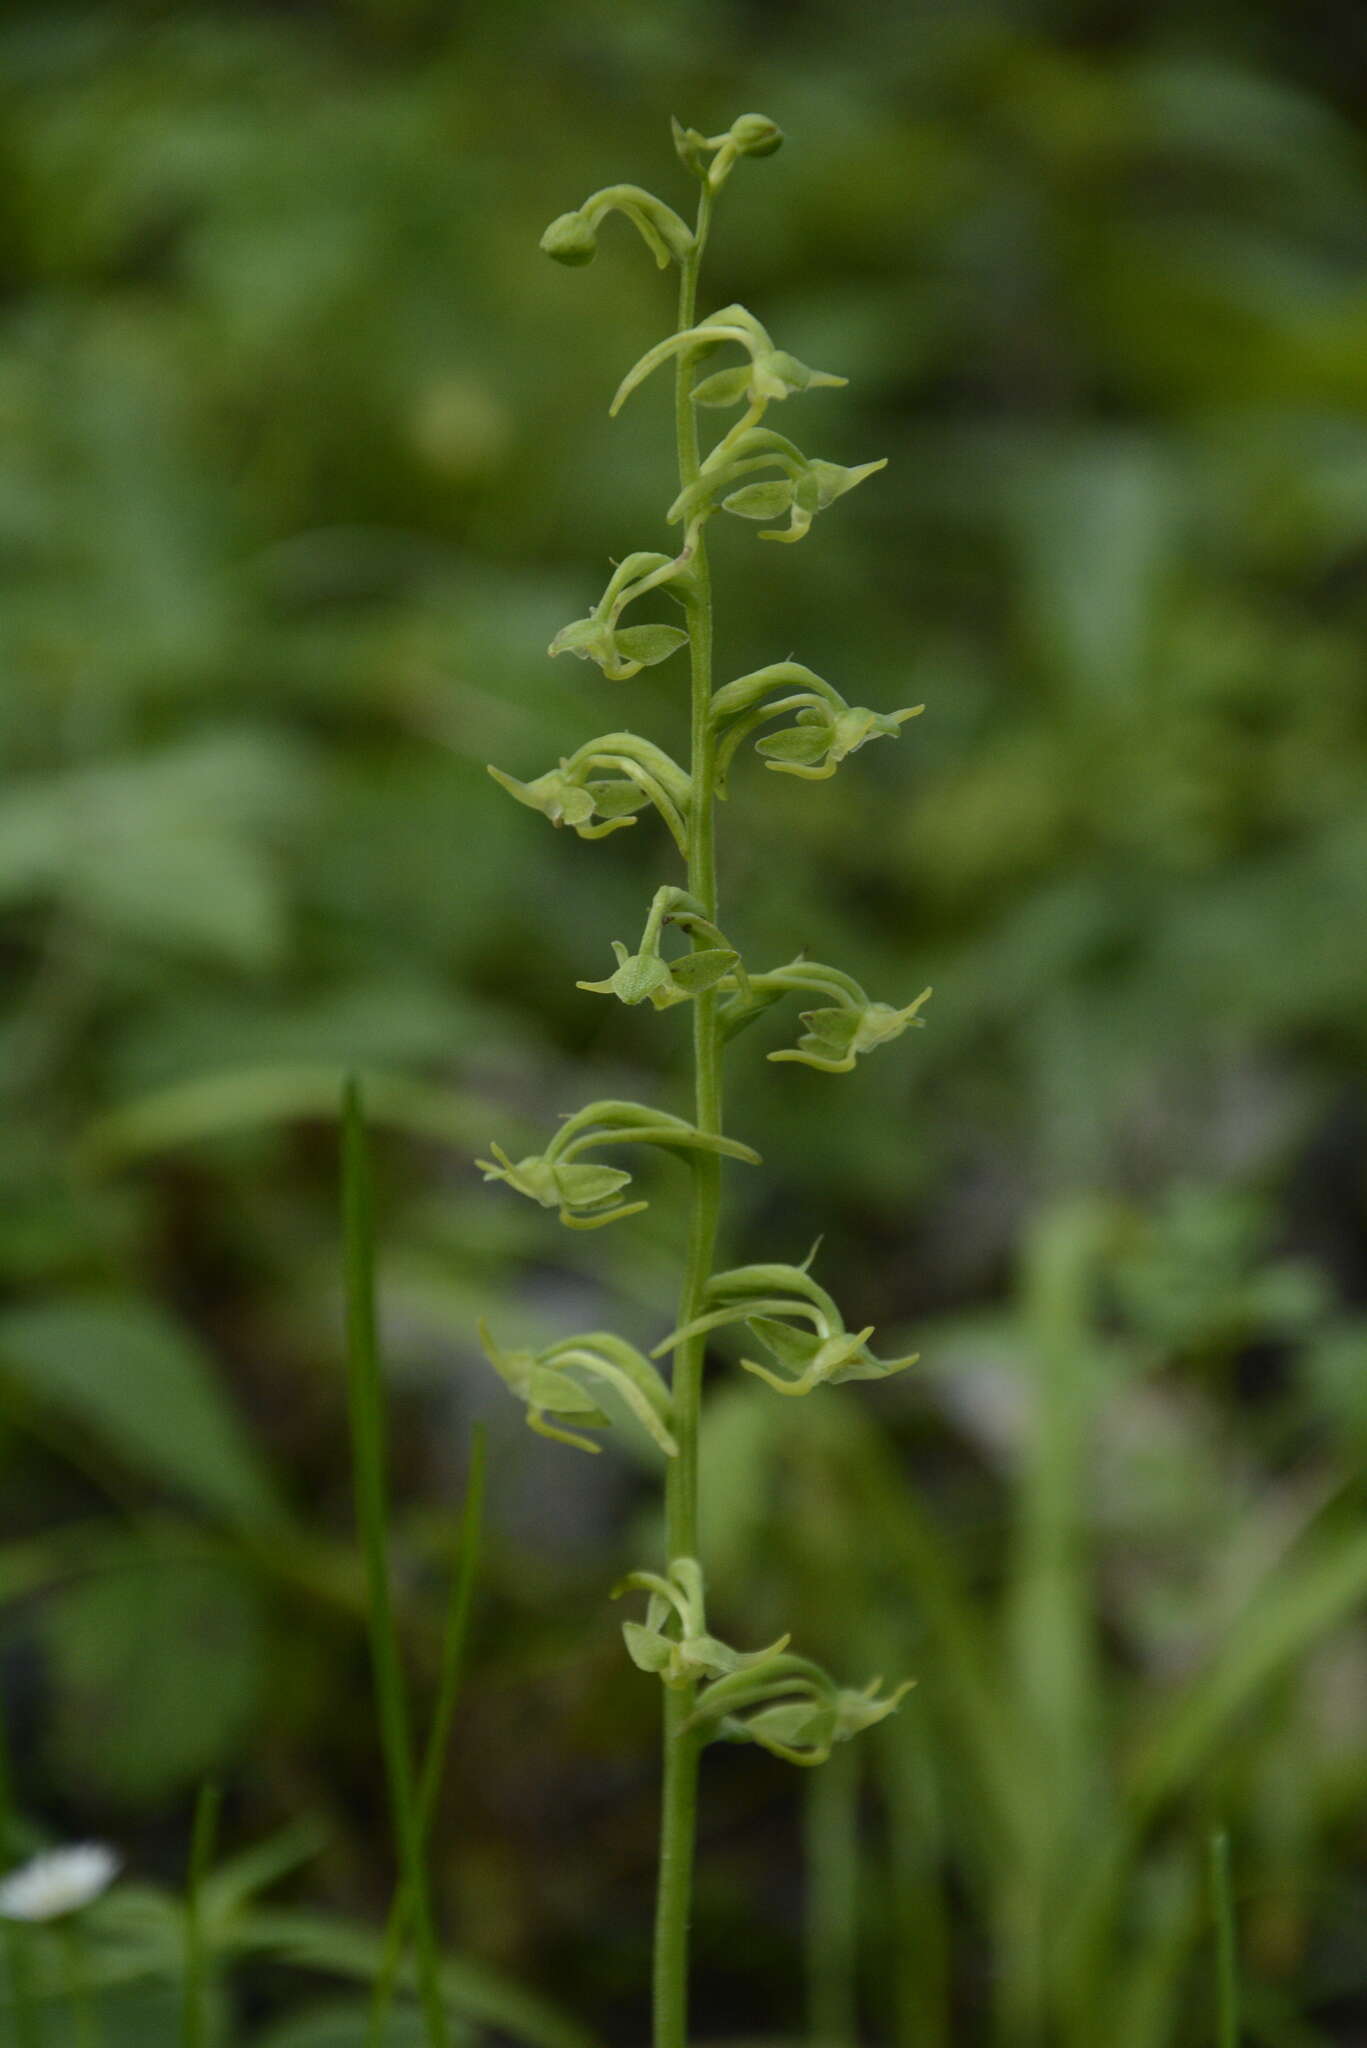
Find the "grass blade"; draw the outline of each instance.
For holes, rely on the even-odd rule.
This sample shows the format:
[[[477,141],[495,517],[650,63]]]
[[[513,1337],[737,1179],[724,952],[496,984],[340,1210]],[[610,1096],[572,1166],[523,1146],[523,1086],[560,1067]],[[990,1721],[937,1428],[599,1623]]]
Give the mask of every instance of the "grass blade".
[[[448,2032],[438,1973],[438,1959],[425,1866],[422,1823],[414,1776],[401,1656],[389,1585],[385,1407],[380,1373],[375,1308],[375,1259],[372,1180],[359,1086],[351,1079],[343,1094],[343,1205],[348,1379],[356,1508],[366,1574],[371,1655],[382,1746],[403,1891],[410,1897],[420,1996],[430,2048],[447,2048]]]
[[[208,2039],[207,1972],[202,1888],[213,1857],[222,1797],[217,1784],[203,1784],[197,1798],[193,1822],[184,1919],[185,1955],[183,2030],[184,2048],[204,2048]]]
[[[1217,1829],[1209,1837],[1209,1866],[1212,1908],[1216,1937],[1217,2048],[1238,2048],[1240,2024],[1236,1938],[1230,1870],[1229,1837],[1224,1829]]]
[[[422,1769],[418,1798],[422,1840],[425,1849],[435,1812],[459,1689],[481,1541],[486,1459],[486,1434],[482,1423],[474,1431],[455,1565],[451,1578],[442,1648],[437,1700]],[[410,1896],[405,1886],[396,1898],[386,1930],[381,1965],[377,1975],[367,2037],[371,2048],[379,2048],[413,1911]]]

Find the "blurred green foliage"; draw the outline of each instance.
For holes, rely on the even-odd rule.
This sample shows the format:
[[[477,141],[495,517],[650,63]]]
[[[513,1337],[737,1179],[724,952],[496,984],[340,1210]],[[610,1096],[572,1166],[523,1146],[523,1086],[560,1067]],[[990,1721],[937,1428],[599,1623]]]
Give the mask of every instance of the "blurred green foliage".
[[[892,459],[796,556],[730,537],[717,572],[723,675],[795,653],[860,703],[928,713],[815,790],[738,765],[721,841],[727,924],[752,959],[834,955],[892,1003],[936,983],[930,1030],[838,1079],[746,1062],[738,1125],[767,1163],[733,1199],[736,1254],[790,1260],[824,1227],[823,1278],[922,1367],[861,1410],[725,1388],[706,1465],[718,1626],[757,1642],[795,1614],[818,1654],[920,1678],[866,1782],[865,2023],[908,2044],[1174,2048],[1211,2039],[1200,1841],[1216,1817],[1232,1831],[1251,2038],[1281,2048],[1351,2042],[1363,2028],[1367,1350],[1362,1058],[1367,1045],[1367,193],[1361,136],[1367,41],[1355,8],[968,0],[931,8],[595,0],[323,0],[295,7],[17,1],[0,21],[0,753],[2,1686],[24,1819],[118,1838],[148,1886],[178,1886],[195,1784],[222,1775],[230,1851],[316,1815],[315,1853],[239,1931],[248,2038],[341,2048],[390,1880],[348,1501],[331,1111],[343,1069],[365,1069],[383,1138],[385,1298],[402,1508],[399,1584],[419,1684],[435,1678],[444,1554],[471,1418],[490,1418],[495,1528],[437,1866],[463,2019],[557,2047],[582,2037],[534,1992],[614,2039],[638,2036],[648,1947],[654,1688],[631,1682],[597,1588],[647,1540],[632,1457],[582,1461],[526,1436],[473,1341],[477,1301],[529,1343],[602,1319],[647,1342],[673,1289],[667,1198],[592,1252],[480,1188],[471,1154],[592,1094],[671,1093],[684,1028],[577,994],[643,912],[637,844],[556,837],[491,784],[486,760],[524,778],[624,717],[670,746],[684,718],[668,666],[620,686],[543,653],[627,549],[659,545],[670,426],[663,389],[610,427],[616,379],[671,318],[651,269],[608,240],[586,291],[535,255],[544,221],[615,176],[673,188],[668,115],[714,127],[762,106],[790,144],[728,198],[711,286],[852,383],[822,397],[834,444]],[[794,2032],[801,1887],[795,1789],[761,1759],[722,1753],[710,1769],[699,1924],[699,2027],[711,2036]],[[115,1903],[111,1954],[167,1969],[165,1889]],[[109,2039],[145,2040],[154,2021],[135,1987]],[[294,1957],[331,1981],[328,2016],[281,1966]]]

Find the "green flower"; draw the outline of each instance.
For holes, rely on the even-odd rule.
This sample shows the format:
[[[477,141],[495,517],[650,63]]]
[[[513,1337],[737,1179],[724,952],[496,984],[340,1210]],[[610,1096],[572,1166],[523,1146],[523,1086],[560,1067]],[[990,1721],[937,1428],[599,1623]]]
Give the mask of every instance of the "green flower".
[[[696,996],[733,973],[739,985],[745,985],[745,974],[739,955],[713,923],[704,916],[698,902],[680,887],[665,885],[654,895],[638,951],[633,955],[621,941],[612,942],[618,965],[614,974],[603,980],[578,982],[577,986],[585,991],[616,996],[621,1002],[632,1006],[648,999],[660,1010]],[[674,959],[665,959],[659,950],[666,925],[675,925],[706,944]]]
[[[847,1332],[839,1306],[809,1272],[817,1245],[800,1266],[768,1262],[748,1265],[713,1275],[705,1287],[703,1312],[671,1333],[652,1353],[659,1358],[687,1341],[742,1322],[757,1337],[781,1370],[743,1358],[741,1364],[784,1395],[802,1396],[827,1383],[888,1377],[917,1362],[918,1353],[892,1360],[880,1360],[866,1348],[874,1326]]]
[[[789,543],[797,542],[809,531],[815,516],[863,481],[886,466],[886,458],[850,468],[815,458],[807,459],[798,473],[781,481],[744,486],[722,499],[722,509],[737,516],[755,520],[776,519],[789,512],[788,526],[764,530],[758,538]]]
[[[513,1162],[497,1144],[491,1144],[492,1160],[476,1160],[487,1180],[500,1180],[545,1208],[558,1207],[560,1223],[572,1228],[593,1229],[646,1208],[644,1200],[621,1204],[616,1199],[632,1178],[626,1171],[583,1163],[579,1155],[605,1145],[643,1144],[684,1153],[704,1151],[757,1164],[760,1156],[743,1142],[701,1130],[681,1117],[634,1102],[608,1099],[594,1101],[565,1119],[544,1153]]]
[[[649,800],[646,791],[626,781],[582,781],[564,758],[557,768],[530,782],[522,782],[490,764],[488,774],[517,801],[544,814],[557,827],[568,826],[584,839],[600,838],[635,823],[634,813]]]
[[[687,642],[686,631],[659,623],[617,629],[593,613],[560,629],[547,650],[552,657],[569,652],[598,666],[612,680],[628,680],[643,668],[661,663]]]
[[[876,1697],[882,1680],[874,1680],[866,1690],[831,1689],[829,1693],[815,1686],[808,1697],[767,1706],[722,1724],[725,1735],[755,1742],[780,1759],[802,1766],[816,1766],[828,1760],[834,1746],[881,1722],[895,1711],[914,1681],[906,1681],[882,1700]]]
[[[689,639],[685,630],[657,623],[623,628],[617,623],[623,610],[650,590],[681,582],[688,572],[691,550],[672,557],[653,551],[635,551],[617,566],[593,612],[568,624],[555,635],[547,651],[553,657],[566,652],[596,664],[609,679],[624,680],[636,675],[642,668],[663,662]]]
[[[747,1317],[747,1326],[778,1364],[780,1371],[743,1357],[740,1364],[783,1395],[803,1396],[823,1384],[838,1384],[846,1381],[883,1379],[916,1364],[919,1353],[892,1360],[879,1360],[866,1347],[875,1326],[867,1326],[859,1332],[806,1330],[767,1316]]]
[[[622,378],[609,410],[615,416],[629,395],[670,357],[703,353],[725,345],[739,345],[747,351],[749,363],[712,373],[691,389],[692,401],[707,407],[725,408],[743,401],[759,413],[767,404],[816,387],[841,388],[849,381],[837,375],[812,369],[786,351],[776,348],[767,330],[743,305],[731,304],[697,325],[676,332],[647,351]]]
[[[812,704],[798,712],[796,723],[756,742],[756,750],[773,770],[809,779],[826,779],[834,774],[839,764],[873,738],[898,736],[901,725],[921,713],[922,705],[884,715],[861,706],[846,706],[838,711],[825,704]]]
[[[588,992],[613,995],[629,1006],[649,999],[658,1010],[695,997],[734,970],[739,956],[728,948],[706,948],[667,961],[657,951],[645,950],[633,955],[622,942],[614,941],[611,946],[619,964],[615,973],[602,981],[579,980],[576,987]]]
[[[774,1063],[797,1062],[824,1072],[847,1072],[853,1070],[858,1056],[898,1038],[906,1029],[923,1027],[925,1020],[917,1014],[933,992],[928,986],[908,1006],[898,1009],[881,1002],[841,1002],[836,1006],[801,1012],[801,1021],[807,1028],[795,1047],[767,1055]]]
[[[525,783],[490,764],[487,772],[517,801],[540,812],[558,827],[568,825],[583,839],[596,839],[636,823],[635,813],[648,803],[655,805],[685,859],[687,855],[687,817],[691,793],[688,779],[673,760],[653,743],[629,732],[612,732],[586,743],[541,777]]]
[[[763,1650],[741,1654],[706,1631],[702,1571],[694,1558],[680,1558],[671,1562],[667,1576],[645,1571],[632,1572],[613,1591],[613,1599],[632,1589],[650,1593],[645,1624],[624,1622],[623,1635],[628,1653],[637,1667],[660,1678],[664,1684],[678,1689],[692,1685],[702,1679],[717,1678],[751,1670],[785,1649],[789,1638],[785,1635]]]
[[[722,1740],[755,1742],[779,1758],[803,1767],[825,1763],[836,1743],[849,1740],[894,1712],[911,1686],[910,1680],[879,1699],[880,1679],[860,1691],[838,1687],[826,1671],[810,1659],[776,1648],[759,1661],[734,1672],[720,1674],[702,1689],[689,1723]]]
[[[537,1433],[596,1454],[601,1447],[591,1440],[546,1420],[547,1415],[572,1416],[581,1427],[608,1427],[611,1420],[575,1374],[610,1385],[668,1458],[676,1456],[678,1447],[669,1425],[672,1407],[669,1391],[649,1361],[622,1339],[602,1331],[559,1341],[538,1352],[500,1350],[482,1318],[478,1326],[481,1343],[496,1372],[516,1397],[526,1405],[528,1426]]]
[[[630,1182],[630,1173],[596,1164],[568,1163],[534,1154],[514,1163],[497,1143],[491,1143],[492,1161],[477,1160],[486,1181],[500,1180],[545,1208],[559,1208],[561,1222],[583,1228],[597,1226],[646,1207],[643,1202],[613,1208],[618,1192]]]

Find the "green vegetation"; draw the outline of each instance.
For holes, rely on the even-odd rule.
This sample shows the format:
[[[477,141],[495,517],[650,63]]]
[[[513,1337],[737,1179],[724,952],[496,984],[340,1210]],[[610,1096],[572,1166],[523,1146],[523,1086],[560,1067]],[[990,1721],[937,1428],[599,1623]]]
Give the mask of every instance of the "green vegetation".
[[[535,253],[550,206],[655,161],[668,121],[766,107],[792,140],[731,180],[700,313],[752,303],[781,350],[851,379],[784,402],[824,451],[889,459],[800,545],[717,550],[718,677],[755,677],[790,655],[791,716],[727,760],[725,947],[788,982],[734,1048],[763,1165],[728,1171],[727,1258],[788,1263],[824,1232],[814,1277],[914,1371],[798,1400],[728,1366],[709,1379],[698,1453],[709,1632],[746,1645],[793,1633],[824,1667],[918,1680],[899,1712],[817,1772],[779,1772],[754,1744],[710,1749],[694,1913],[694,2039],[863,2036],[923,2048],[1208,2048],[1233,2026],[1268,2048],[1344,2048],[1362,2032],[1366,1367],[1362,1150],[1367,901],[1367,504],[1361,33],[1354,10],[1064,5],[677,6],[155,5],[10,7],[0,28],[4,136],[0,692],[0,1428],[6,1863],[54,1842],[112,1841],[124,1871],[80,1917],[82,1969],[106,2048],[203,2034],[273,2048],[360,2048],[391,1974],[390,2044],[425,2038],[367,1665],[367,1593],[352,1504],[335,1179],[341,1081],[359,1075],[372,1138],[389,1457],[388,1570],[416,1769],[446,1698],[453,1548],[476,1422],[489,1428],[490,1509],[459,1705],[424,1843],[447,2027],[564,2048],[645,2036],[657,1795],[654,1688],[630,1681],[602,1588],[667,1547],[656,1486],[671,1418],[596,1379],[617,1427],[596,1459],[528,1433],[476,1341],[482,1314],[509,1376],[581,1329],[649,1354],[676,1280],[689,1173],[646,1169],[647,1210],[584,1234],[478,1177],[491,1134],[516,1172],[574,1104],[687,1103],[692,994],[646,903],[680,806],[654,755],[577,756],[587,734],[642,727],[667,763],[687,759],[690,726],[668,657],[626,679],[542,653],[567,619],[620,668],[661,649],[590,606],[586,572],[655,536],[675,419],[662,376],[647,376],[609,428],[617,368],[660,342],[660,278],[609,221],[592,272],[563,277]],[[0,2039],[51,2048],[70,2026],[63,1933],[5,1923]],[[1239,2011],[1221,1974],[1207,1863],[1212,1828],[1229,1834]],[[868,1053],[863,1042],[928,981],[927,1029]],[[185,1903],[197,1801],[221,1786],[217,1840]],[[610,1175],[570,1216],[625,1207],[617,1153],[571,1159]],[[848,717],[927,704],[894,747]],[[802,1381],[817,1360],[745,1348],[773,1381]],[[770,529],[802,523],[796,495],[749,501]],[[831,959],[853,979],[798,995],[788,985]]]

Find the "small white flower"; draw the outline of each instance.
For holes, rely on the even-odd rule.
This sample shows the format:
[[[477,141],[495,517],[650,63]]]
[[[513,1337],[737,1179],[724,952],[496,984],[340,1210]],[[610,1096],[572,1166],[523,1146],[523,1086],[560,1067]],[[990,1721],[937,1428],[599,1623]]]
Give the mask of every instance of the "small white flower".
[[[0,1918],[32,1922],[48,1921],[74,1912],[93,1902],[108,1888],[118,1871],[121,1859],[107,1846],[93,1842],[54,1850],[39,1855],[0,1878]]]

